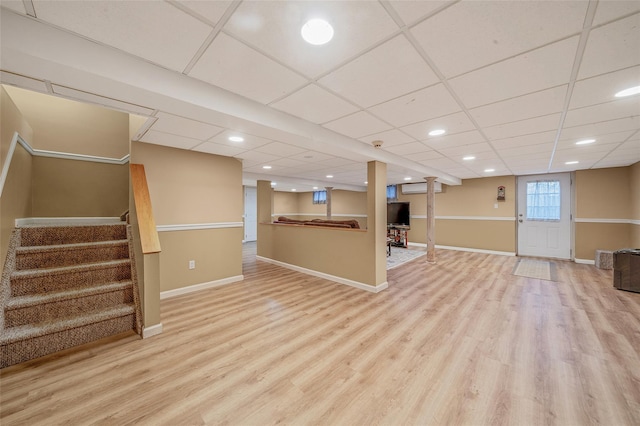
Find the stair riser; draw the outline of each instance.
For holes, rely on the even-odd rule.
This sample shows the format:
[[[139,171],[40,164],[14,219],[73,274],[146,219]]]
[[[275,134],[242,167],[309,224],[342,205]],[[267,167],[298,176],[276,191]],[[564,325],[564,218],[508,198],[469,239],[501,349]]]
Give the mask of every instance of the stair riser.
[[[62,319],[78,315],[81,315],[112,306],[122,304],[129,304],[133,303],[133,296],[132,287],[111,292],[93,295],[43,304],[13,309],[9,309],[5,311],[5,327],[13,327],[30,324],[40,323],[46,321]]]
[[[83,271],[72,271],[62,274],[50,274],[34,277],[11,277],[11,293],[13,297],[45,293],[53,291],[58,291],[79,288],[84,288],[110,282],[117,282],[131,279],[131,267],[129,262],[121,265]]]
[[[7,344],[0,346],[0,368],[3,368],[76,346],[80,345],[106,337],[128,331],[133,333],[135,325],[134,314],[128,315],[84,326],[66,330],[34,338]]]
[[[88,226],[52,227],[36,227],[32,228],[28,227],[21,228],[21,232],[22,246],[36,246],[66,244],[127,239],[126,230],[126,225],[116,225]]]
[[[66,249],[62,249],[55,251],[42,251],[29,253],[19,252],[16,255],[16,269],[20,270],[46,268],[68,266],[86,263],[93,263],[112,260],[125,259],[129,257],[128,243],[123,244],[103,247],[89,247]]]

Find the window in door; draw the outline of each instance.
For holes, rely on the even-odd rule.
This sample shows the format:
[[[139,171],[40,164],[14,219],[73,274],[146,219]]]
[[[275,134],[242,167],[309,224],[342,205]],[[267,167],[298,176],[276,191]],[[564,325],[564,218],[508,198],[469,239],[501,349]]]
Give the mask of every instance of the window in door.
[[[560,181],[556,180],[550,180],[548,181],[539,181],[527,182],[526,193],[526,219],[536,221],[560,221],[560,210],[561,202]]]

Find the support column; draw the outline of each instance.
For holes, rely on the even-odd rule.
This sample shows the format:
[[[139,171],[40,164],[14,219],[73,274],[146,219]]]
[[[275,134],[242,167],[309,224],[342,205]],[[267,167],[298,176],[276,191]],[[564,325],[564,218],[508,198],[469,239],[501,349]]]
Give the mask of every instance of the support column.
[[[435,184],[436,177],[426,177],[424,178],[427,182],[427,258],[427,262],[432,263],[436,263],[435,244]]]
[[[328,220],[330,220],[332,216],[332,191],[333,187],[325,187],[326,193],[326,216]]]

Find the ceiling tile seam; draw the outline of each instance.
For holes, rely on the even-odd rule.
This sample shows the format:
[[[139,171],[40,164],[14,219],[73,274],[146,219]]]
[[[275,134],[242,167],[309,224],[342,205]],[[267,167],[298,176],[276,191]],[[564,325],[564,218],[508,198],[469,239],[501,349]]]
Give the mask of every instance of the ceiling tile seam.
[[[409,30],[405,28],[404,33],[405,35],[416,50],[426,63],[430,66],[446,89],[461,109],[461,110],[467,117],[475,128],[481,135],[485,142],[487,142],[496,155],[499,160],[506,164],[496,148],[491,144],[490,140],[484,132],[461,99],[453,89],[449,83],[445,75],[440,70],[435,63],[427,53],[420,45],[417,40]],[[508,171],[515,175],[509,166]]]
[[[187,14],[205,24],[213,28],[217,25],[217,23],[208,19],[194,10],[184,5],[178,1],[174,0],[162,0],[174,7],[178,9],[182,12]]]
[[[626,100],[630,100],[632,99],[627,99],[621,98],[623,99],[612,99],[602,102],[587,105],[574,108],[568,108],[567,111],[570,112],[578,112],[582,110],[599,106],[603,106],[609,104],[619,103],[621,101]],[[628,116],[627,115],[624,117],[634,117],[640,115],[640,109],[637,114],[632,115]],[[605,121],[611,121],[609,120],[602,120]],[[573,127],[577,127],[575,126],[570,126]]]
[[[575,84],[579,71],[586,47],[592,24],[595,17],[597,6],[597,0],[590,0],[588,6],[585,16],[583,27],[574,59],[574,63],[572,68],[563,106],[559,124],[556,134],[554,144],[548,166],[548,172],[551,170],[561,135],[573,92]]]
[[[218,22],[214,25],[212,30],[182,72],[183,74],[188,75],[199,61],[221,31],[235,11],[239,6],[241,2],[240,0],[235,0],[226,10],[225,12]],[[182,11],[182,6],[178,8]]]
[[[610,74],[614,74],[618,72],[629,70],[633,68],[639,68],[640,70],[640,64],[634,64],[632,65],[631,65],[616,69],[611,71],[607,71],[602,73],[588,76],[581,79],[577,79],[576,82],[584,82],[593,79],[605,76]]]
[[[640,135],[640,130],[636,130],[624,140],[619,143],[613,148],[609,151],[592,165],[590,168],[592,168],[596,167],[599,163],[604,161],[610,155],[629,141],[636,135]]]
[[[37,18],[37,13],[36,15],[35,7],[32,0],[23,0],[22,2],[25,8],[26,12],[26,14],[32,17]]]
[[[449,8],[461,2],[461,0],[457,0],[451,1],[446,2],[437,8],[430,11],[426,14],[410,22],[404,22],[395,9],[391,3],[387,0],[380,0],[379,2],[385,9],[394,20],[401,27],[412,28],[431,18],[436,15]]]

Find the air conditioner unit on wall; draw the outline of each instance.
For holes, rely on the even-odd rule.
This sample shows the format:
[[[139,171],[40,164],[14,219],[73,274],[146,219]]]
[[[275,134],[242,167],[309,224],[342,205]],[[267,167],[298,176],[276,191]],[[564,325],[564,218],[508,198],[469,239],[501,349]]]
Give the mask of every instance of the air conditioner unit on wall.
[[[425,182],[423,183],[418,183],[402,184],[402,193],[405,194],[427,193],[427,183]],[[434,182],[434,189],[436,193],[442,192],[442,184],[439,182]]]

